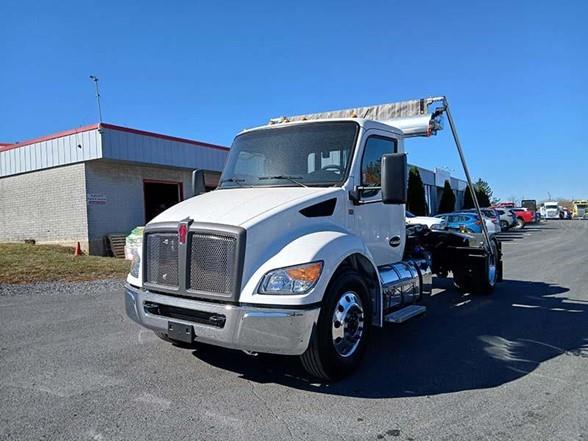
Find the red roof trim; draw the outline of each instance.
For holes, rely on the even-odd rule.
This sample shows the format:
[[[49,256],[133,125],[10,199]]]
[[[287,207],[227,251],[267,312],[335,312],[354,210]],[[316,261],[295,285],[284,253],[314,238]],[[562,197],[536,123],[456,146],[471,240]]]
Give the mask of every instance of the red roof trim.
[[[9,150],[37,143],[54,139],[61,137],[84,132],[96,129],[99,127],[99,124],[93,124],[74,129],[72,129],[40,137],[29,140],[23,142],[12,144],[5,146],[0,146],[0,152]]]
[[[227,147],[198,141],[185,138],[176,137],[153,132],[146,131],[110,124],[106,123],[102,123],[101,127],[114,130],[157,138],[167,140],[187,143],[199,146],[227,151],[230,149]]]
[[[52,134],[13,144],[0,144],[0,152],[9,150],[41,142],[47,141],[65,136],[81,133],[99,128],[103,128],[152,137],[155,138],[179,142],[188,143],[193,145],[225,151],[229,151],[229,148],[222,146],[198,141],[189,139],[176,137],[167,135],[130,128],[106,123],[94,124],[81,127],[76,129],[72,129]]]

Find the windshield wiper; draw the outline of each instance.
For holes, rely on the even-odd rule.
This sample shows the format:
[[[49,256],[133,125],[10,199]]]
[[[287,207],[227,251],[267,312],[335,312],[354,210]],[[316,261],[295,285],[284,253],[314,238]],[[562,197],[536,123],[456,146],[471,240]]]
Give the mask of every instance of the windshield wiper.
[[[258,177],[259,180],[267,180],[276,179],[287,180],[295,184],[306,188],[307,186],[297,180],[299,179],[303,179],[302,177],[283,175],[274,175],[270,176],[266,176]]]
[[[221,185],[228,182],[235,183],[241,187],[243,187],[242,183],[245,182],[245,179],[227,178],[219,181],[219,185]]]

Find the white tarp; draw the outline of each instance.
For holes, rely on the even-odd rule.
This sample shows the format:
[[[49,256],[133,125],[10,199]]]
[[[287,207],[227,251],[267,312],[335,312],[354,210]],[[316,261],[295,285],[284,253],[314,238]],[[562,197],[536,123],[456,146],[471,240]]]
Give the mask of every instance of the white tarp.
[[[428,104],[427,100],[419,100],[421,99],[363,107],[352,108],[304,115],[299,115],[287,117],[288,121],[298,121],[320,119],[345,118],[361,118],[380,121],[385,121],[398,118],[412,117],[422,115],[428,112]]]
[[[428,136],[436,133],[441,127],[439,120],[430,113],[428,107],[433,102],[440,101],[440,98],[427,98],[363,107],[353,108],[331,111],[277,118],[270,119],[270,123],[290,122],[323,119],[346,118],[359,118],[379,121],[398,128],[403,131],[406,136]]]

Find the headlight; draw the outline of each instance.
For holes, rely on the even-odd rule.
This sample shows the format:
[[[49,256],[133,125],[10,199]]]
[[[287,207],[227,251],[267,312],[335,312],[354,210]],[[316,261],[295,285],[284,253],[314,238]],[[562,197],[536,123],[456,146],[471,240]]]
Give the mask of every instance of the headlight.
[[[132,256],[130,272],[130,275],[135,278],[139,278],[139,273],[141,261],[141,257],[140,252],[141,252],[141,248],[132,248],[131,250]]]
[[[323,266],[323,262],[314,262],[312,263],[282,268],[270,271],[263,278],[258,292],[264,294],[304,294],[313,288],[316,284],[321,274]]]
[[[444,230],[446,227],[444,222],[443,222],[436,224],[432,224],[430,228],[432,230]]]

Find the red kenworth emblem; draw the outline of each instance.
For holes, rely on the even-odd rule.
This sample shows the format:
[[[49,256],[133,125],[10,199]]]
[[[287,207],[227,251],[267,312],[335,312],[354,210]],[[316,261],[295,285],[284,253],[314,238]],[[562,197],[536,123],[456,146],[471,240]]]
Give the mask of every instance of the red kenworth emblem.
[[[178,231],[179,243],[181,244],[185,244],[187,240],[187,237],[188,227],[186,223],[181,223],[179,226]]]

